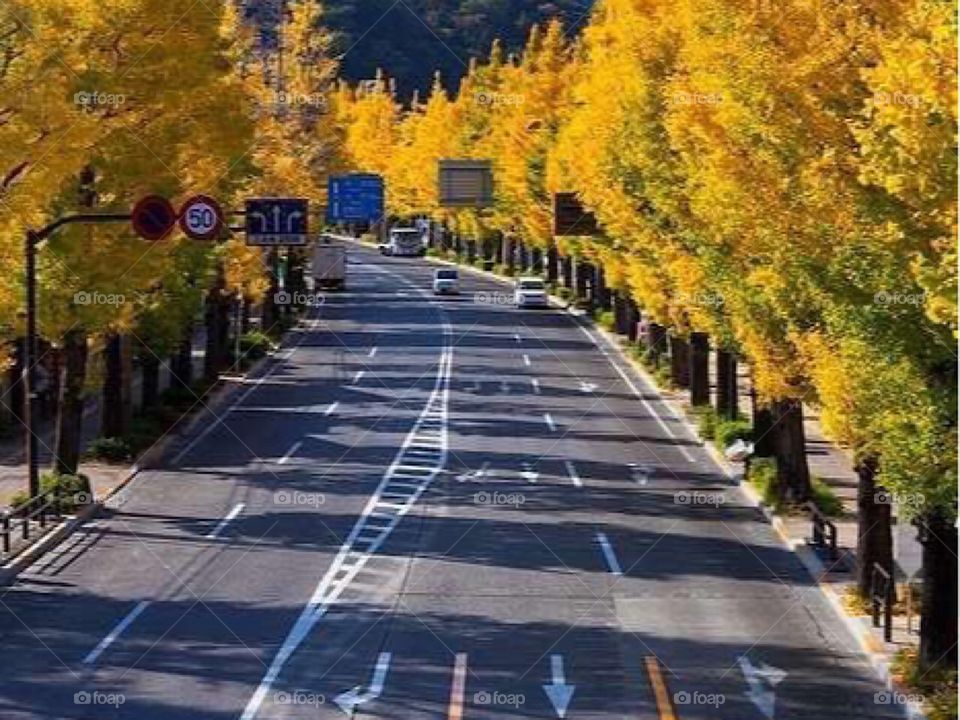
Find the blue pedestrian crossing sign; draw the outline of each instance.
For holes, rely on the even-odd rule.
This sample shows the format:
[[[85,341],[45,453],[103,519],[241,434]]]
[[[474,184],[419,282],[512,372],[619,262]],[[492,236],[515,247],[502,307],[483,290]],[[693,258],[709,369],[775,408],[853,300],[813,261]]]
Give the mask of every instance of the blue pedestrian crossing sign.
[[[371,223],[380,221],[384,215],[384,182],[381,176],[373,174],[349,174],[347,175],[331,176],[328,183],[328,200],[327,221],[332,222],[367,222]]]

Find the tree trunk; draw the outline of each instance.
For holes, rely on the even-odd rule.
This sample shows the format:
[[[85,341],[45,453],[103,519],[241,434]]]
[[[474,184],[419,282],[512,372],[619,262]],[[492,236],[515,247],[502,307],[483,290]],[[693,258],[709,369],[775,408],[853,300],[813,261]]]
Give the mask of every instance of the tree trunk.
[[[286,284],[286,288],[295,302],[287,306],[288,310],[294,307],[302,308],[306,303],[306,290],[304,258],[302,252],[298,250],[291,250],[288,255],[288,275]]]
[[[691,334],[690,341],[690,397],[692,406],[705,406],[710,404],[709,369],[709,336],[705,333],[696,332]]]
[[[504,237],[502,245],[502,263],[508,270],[512,271],[515,266],[515,257],[514,240],[510,237]]]
[[[631,343],[637,342],[638,338],[637,326],[639,321],[639,309],[635,301],[631,298],[625,298],[626,307],[627,327],[627,336]]]
[[[718,416],[730,420],[735,420],[739,417],[738,404],[737,371],[737,364],[735,356],[727,350],[717,347],[715,359],[716,367],[716,408]]]
[[[774,449],[777,465],[778,488],[781,500],[788,502],[803,503],[811,497],[811,483],[806,454],[802,404],[799,400],[788,399],[775,402],[772,407],[775,419],[774,438]]]
[[[217,276],[213,287],[207,295],[205,317],[207,331],[204,370],[205,381],[212,382],[217,379],[219,371],[228,365],[230,297],[226,294],[224,268],[220,264],[217,269]]]
[[[472,265],[475,260],[477,255],[476,248],[476,242],[473,238],[466,241],[467,258],[467,262]]]
[[[559,278],[559,270],[558,266],[559,260],[557,249],[555,242],[550,240],[546,252],[546,274],[548,282],[557,285]]]
[[[657,323],[650,322],[648,329],[646,343],[646,352],[649,358],[653,363],[655,367],[659,368],[661,359],[668,349],[668,334],[665,327]]]
[[[924,514],[917,520],[920,528],[919,538],[922,545],[923,590],[920,629],[920,641],[919,658],[921,669],[926,670],[935,667],[947,669],[957,669],[958,617],[957,595],[958,591],[957,559],[958,543],[957,529],[951,516],[945,512],[935,510]]]
[[[621,335],[627,335],[629,331],[629,316],[627,303],[621,292],[616,291],[612,293],[612,300],[614,315],[616,332]]]
[[[531,264],[532,272],[537,275],[544,275],[543,254],[539,247],[535,247],[530,250],[531,256]]]
[[[159,405],[160,371],[160,361],[150,348],[144,346],[140,356],[141,378],[141,404],[141,411],[145,413],[154,409]]]
[[[529,250],[524,242],[521,240],[519,243],[519,259],[521,272],[526,273],[529,269],[530,265],[529,258]]]
[[[505,254],[504,245],[504,239],[502,233],[497,232],[494,241],[493,246],[494,253],[491,258],[493,261],[503,264],[504,262],[504,252]]]
[[[193,360],[192,356],[194,327],[192,323],[188,323],[184,330],[183,336],[171,363],[171,386],[189,390],[193,382]]]
[[[573,278],[575,289],[575,294],[578,299],[586,299],[588,295],[587,284],[587,279],[591,269],[588,263],[577,260],[575,264],[573,272],[574,276]]]
[[[120,333],[113,333],[108,336],[104,352],[105,370],[102,393],[101,424],[101,435],[105,437],[121,437],[126,434],[127,428],[125,421],[123,383],[124,383],[123,342]]]
[[[690,372],[690,358],[689,347],[687,341],[681,338],[670,335],[669,339],[671,363],[671,378],[674,384],[681,388],[689,388],[691,383]]]
[[[602,265],[598,264],[595,268],[594,276],[593,299],[595,305],[602,311],[606,312],[611,310],[611,295],[606,283],[604,270]]]
[[[57,473],[76,475],[82,449],[82,430],[84,407],[84,388],[88,350],[86,333],[81,329],[72,329],[64,337],[64,379],[61,385],[61,394],[56,436],[56,460],[55,465]]]
[[[574,285],[574,272],[573,261],[570,256],[564,256],[560,261],[561,265],[563,286],[569,289],[573,289]]]
[[[279,292],[278,255],[276,249],[271,249],[268,255],[267,262],[269,286],[262,304],[262,319],[261,326],[264,332],[273,332],[279,320],[279,309],[277,303]]]
[[[857,592],[863,598],[870,598],[874,562],[877,563],[893,576],[893,557],[891,523],[891,506],[889,499],[875,481],[878,464],[876,456],[868,456],[858,462],[855,469],[858,475],[857,552]]]

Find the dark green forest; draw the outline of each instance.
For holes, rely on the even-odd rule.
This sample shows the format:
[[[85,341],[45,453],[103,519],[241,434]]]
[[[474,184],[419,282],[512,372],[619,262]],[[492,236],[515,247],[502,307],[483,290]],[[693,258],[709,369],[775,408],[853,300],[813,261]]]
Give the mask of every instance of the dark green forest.
[[[408,98],[414,89],[429,89],[434,71],[439,70],[448,89],[455,89],[472,56],[486,56],[494,39],[499,37],[508,52],[521,49],[531,25],[556,17],[562,18],[570,34],[587,21],[591,0],[556,0],[549,2],[534,0],[324,0],[325,25],[335,33],[337,50],[342,56],[342,75],[352,81],[373,78],[379,66],[388,76],[396,78],[401,97]],[[272,46],[276,41],[276,27],[282,0],[249,0],[246,4],[248,16],[260,25],[264,43]]]

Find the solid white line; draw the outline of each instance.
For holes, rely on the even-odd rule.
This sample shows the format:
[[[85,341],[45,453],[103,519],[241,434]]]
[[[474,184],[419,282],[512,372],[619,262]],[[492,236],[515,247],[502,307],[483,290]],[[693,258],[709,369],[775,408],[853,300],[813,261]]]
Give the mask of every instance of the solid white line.
[[[538,378],[531,378],[531,383],[534,393],[538,395],[540,394],[540,384]]]
[[[568,474],[572,482],[575,487],[583,487],[582,481],[574,465],[571,461],[567,460],[565,464]]]
[[[597,532],[596,537],[601,546],[601,549],[606,561],[609,571],[613,574],[618,576],[622,575],[622,570],[611,545],[605,533]]]
[[[378,347],[374,346],[369,352],[367,356],[369,358],[374,358],[376,355],[378,351]]]
[[[581,330],[601,352],[608,360],[610,364],[618,373],[632,392],[638,397],[645,408],[669,437],[675,440],[679,439],[675,433],[670,429],[626,373],[610,356],[606,349],[600,344],[600,340],[596,339],[586,328],[578,323],[578,326]],[[691,455],[683,445],[676,446],[684,457],[690,462],[696,462],[695,458]]]
[[[298,441],[292,445],[286,454],[278,460],[278,464],[282,465],[287,463],[300,448],[304,441]]]
[[[245,506],[245,503],[239,503],[227,514],[211,532],[206,535],[206,539],[214,539],[219,536],[225,527],[242,512]]]
[[[523,356],[524,363],[527,367],[531,366],[531,361],[529,355],[525,354]]]
[[[464,698],[466,682],[467,662],[467,654],[463,653],[458,653],[455,659],[448,711],[448,720],[462,720],[463,714]]]
[[[337,401],[328,406],[325,411],[323,415],[329,416],[333,414],[337,409],[339,405],[339,401]]]
[[[353,379],[352,384],[357,385],[367,372],[365,370],[361,370],[356,373]]]
[[[543,417],[544,421],[547,425],[551,432],[556,432],[556,426],[551,414],[549,413],[544,413]]]
[[[150,604],[150,601],[140,601],[127,616],[120,621],[107,636],[103,638],[100,642],[83,660],[83,664],[93,664],[99,657],[134,621]]]

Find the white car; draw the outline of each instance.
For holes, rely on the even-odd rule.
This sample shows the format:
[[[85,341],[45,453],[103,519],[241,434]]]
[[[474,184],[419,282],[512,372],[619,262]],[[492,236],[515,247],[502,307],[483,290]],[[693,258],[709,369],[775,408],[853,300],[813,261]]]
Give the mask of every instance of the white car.
[[[457,269],[439,269],[434,272],[433,289],[434,294],[459,294],[459,275]]]
[[[548,296],[546,286],[543,280],[537,277],[521,277],[516,284],[514,295],[514,301],[517,308],[544,307],[548,307]]]

